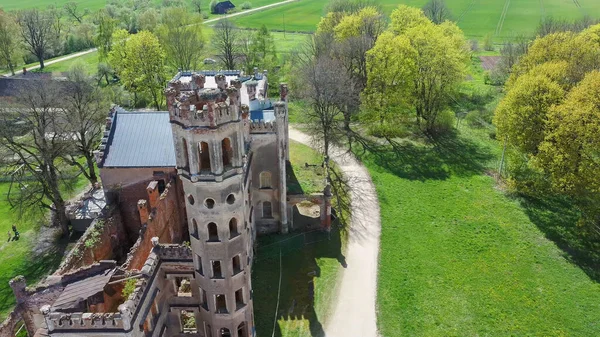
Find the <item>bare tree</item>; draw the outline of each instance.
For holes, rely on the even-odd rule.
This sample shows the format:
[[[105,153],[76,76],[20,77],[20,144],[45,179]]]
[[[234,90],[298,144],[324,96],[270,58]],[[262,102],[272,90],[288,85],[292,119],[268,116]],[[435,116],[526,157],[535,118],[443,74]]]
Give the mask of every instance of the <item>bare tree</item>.
[[[424,13],[433,23],[438,24],[448,20],[452,19],[451,13],[444,0],[430,0],[423,8]]]
[[[347,100],[351,93],[348,84],[349,79],[341,63],[337,59],[324,55],[312,59],[301,65],[300,69],[301,79],[300,94],[309,104],[310,108],[305,113],[308,128],[312,138],[323,144],[322,149],[324,157],[329,157],[330,146],[335,140],[340,138],[343,122],[343,112],[347,104]]]
[[[192,0],[191,3],[192,6],[197,13],[200,14],[202,13],[202,0]]]
[[[18,105],[13,106],[12,113],[2,113],[2,123],[0,129],[0,142],[19,159],[19,163],[24,171],[33,179],[13,194],[9,194],[9,201],[12,205],[29,206],[39,205],[51,211],[56,225],[60,225],[63,235],[68,235],[69,231],[68,225],[69,221],[66,215],[66,204],[61,189],[62,178],[60,160],[68,148],[68,144],[63,133],[57,131],[63,118],[61,109],[57,108],[61,105],[62,95],[56,82],[51,80],[41,80],[24,84],[17,98]],[[25,124],[24,128],[16,127]]]
[[[44,69],[44,60],[57,36],[54,16],[49,11],[41,11],[37,9],[29,9],[18,12],[18,22],[21,28],[21,35],[26,44],[28,50],[39,59],[40,69]]]
[[[98,180],[95,169],[95,161],[93,151],[97,148],[103,129],[104,122],[109,105],[97,83],[94,79],[86,74],[84,65],[80,63],[76,63],[67,71],[68,89],[62,96],[62,100],[61,104],[65,117],[65,124],[61,127],[62,133],[74,136],[69,138],[72,147],[69,152],[64,153],[64,158],[69,164],[78,168],[84,174],[91,184],[95,184]],[[85,165],[79,162],[80,157],[85,157]]]
[[[15,73],[15,66],[17,65],[18,59],[21,55],[21,42],[19,38],[19,27],[13,16],[6,12],[0,11],[0,65],[6,65],[10,70],[13,76]]]
[[[203,49],[204,45],[204,39],[202,33],[202,20],[199,14],[191,13],[180,7],[164,8],[162,15],[162,23],[158,29],[157,34],[163,47],[167,54],[167,60],[173,67],[184,70],[188,70],[195,69],[199,60],[199,51]]]
[[[78,23],[82,23],[83,17],[90,12],[87,8],[81,11],[78,8],[78,4],[72,1],[67,3],[63,7],[66,14],[75,19]]]
[[[223,62],[225,69],[235,69],[236,61],[239,53],[240,37],[239,32],[233,23],[226,19],[218,21],[214,28],[212,43],[214,48],[217,50],[217,57]]]

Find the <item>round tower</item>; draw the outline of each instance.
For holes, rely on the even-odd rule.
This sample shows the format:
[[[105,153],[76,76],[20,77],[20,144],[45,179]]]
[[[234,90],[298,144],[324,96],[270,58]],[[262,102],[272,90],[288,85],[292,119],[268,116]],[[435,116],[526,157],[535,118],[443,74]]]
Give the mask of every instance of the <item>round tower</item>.
[[[248,205],[249,185],[245,163],[244,129],[240,113],[240,82],[234,78],[228,85],[226,75],[217,75],[213,78],[217,88],[205,88],[205,83],[210,82],[203,74],[189,73],[180,73],[169,84],[166,93],[177,157],[177,167],[184,189],[191,244],[195,266],[195,277],[200,290],[200,320],[197,324],[198,332],[205,336],[249,337],[254,328],[250,270],[252,242]]]

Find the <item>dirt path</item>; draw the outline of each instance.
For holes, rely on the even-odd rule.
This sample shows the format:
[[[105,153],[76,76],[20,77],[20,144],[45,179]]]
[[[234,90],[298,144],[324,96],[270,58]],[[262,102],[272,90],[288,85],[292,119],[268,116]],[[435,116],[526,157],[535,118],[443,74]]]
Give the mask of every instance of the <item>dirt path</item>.
[[[283,1],[267,5],[251,9],[235,13],[212,19],[207,20],[202,23],[210,23],[218,21],[227,18],[235,17],[237,16],[249,14],[254,12],[259,11],[273,7],[293,2],[300,0],[286,0],[284,1]]]
[[[86,55],[87,54],[97,51],[97,48],[93,48],[87,50],[72,54],[71,54],[58,58],[49,61],[45,61],[45,66],[47,66],[74,58]],[[39,64],[36,65],[31,67],[26,68],[29,71],[40,68]],[[18,70],[20,71],[15,71],[15,74],[19,74],[22,73],[22,70]],[[3,75],[6,76],[12,76],[12,74],[11,73],[7,73]]]
[[[348,336],[377,337],[376,314],[377,274],[380,228],[380,214],[376,191],[367,169],[354,158],[337,149],[332,149],[330,158],[335,161],[350,182],[351,188],[352,217],[349,232],[349,239],[346,254],[346,260],[347,266],[342,273],[337,299],[337,303],[332,303],[332,311],[325,325],[326,337],[344,337]],[[290,127],[290,139],[314,147],[308,135]]]

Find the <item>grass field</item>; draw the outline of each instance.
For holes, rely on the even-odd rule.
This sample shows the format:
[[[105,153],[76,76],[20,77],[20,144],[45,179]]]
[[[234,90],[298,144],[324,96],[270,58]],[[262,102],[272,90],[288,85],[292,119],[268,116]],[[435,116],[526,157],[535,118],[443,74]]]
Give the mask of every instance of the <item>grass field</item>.
[[[593,0],[581,0],[576,2],[568,0],[453,0],[445,0],[455,19],[469,38],[481,39],[489,33],[497,40],[508,39],[518,34],[532,34],[540,21],[544,17],[550,17],[570,19],[580,18],[586,15],[600,17],[600,2]],[[314,31],[323,13],[326,2],[315,0],[301,0],[300,2],[287,5],[236,18],[235,21],[239,26],[256,28],[265,23],[270,29],[281,30],[285,29],[291,31]],[[421,8],[428,0],[378,0],[384,11],[387,15],[400,4],[405,4]]]
[[[0,183],[0,232],[2,236],[0,242],[0,287],[0,321],[3,321],[7,313],[11,311],[15,303],[15,299],[8,282],[17,275],[23,275],[27,279],[28,285],[32,285],[48,273],[53,272],[62,260],[68,241],[62,239],[41,254],[33,251],[39,242],[37,240],[41,230],[46,229],[42,225],[45,221],[46,210],[32,210],[25,213],[20,219],[18,209],[12,209],[6,198],[10,183]],[[74,182],[72,189],[65,191],[67,197],[71,197],[85,188],[89,182],[81,174]],[[7,232],[12,232],[10,227],[15,224],[20,233],[20,239],[16,241],[8,241]]]
[[[331,234],[318,231],[304,234],[296,232],[285,235],[273,235],[259,238],[252,275],[255,321],[258,336],[295,337],[321,337],[332,300],[336,295],[336,285],[344,261],[343,250],[344,237],[334,224]],[[319,176],[304,167],[304,163],[317,164],[321,161],[320,155],[310,148],[297,142],[290,142],[290,161],[294,171],[305,193],[313,192],[322,188],[319,183]],[[281,274],[281,292],[278,300],[279,279]]]

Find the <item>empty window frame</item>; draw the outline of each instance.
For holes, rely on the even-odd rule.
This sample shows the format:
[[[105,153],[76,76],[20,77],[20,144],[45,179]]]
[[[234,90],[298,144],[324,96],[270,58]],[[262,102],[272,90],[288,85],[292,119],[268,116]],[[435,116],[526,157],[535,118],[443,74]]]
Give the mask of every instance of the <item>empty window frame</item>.
[[[268,189],[272,188],[271,177],[271,173],[267,171],[262,171],[259,176],[260,188],[263,189]]]

